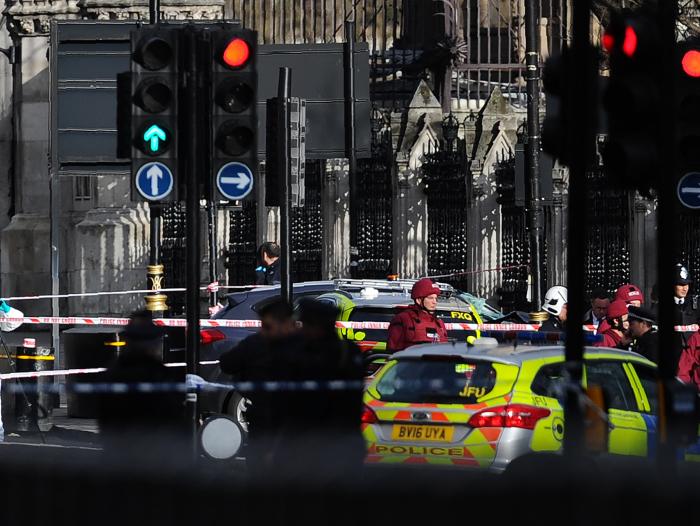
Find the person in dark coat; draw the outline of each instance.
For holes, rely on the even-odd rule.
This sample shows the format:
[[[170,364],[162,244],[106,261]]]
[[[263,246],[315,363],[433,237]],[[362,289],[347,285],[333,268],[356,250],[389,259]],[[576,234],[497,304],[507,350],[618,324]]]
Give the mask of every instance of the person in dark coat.
[[[599,325],[604,319],[606,317],[608,308],[610,304],[610,298],[608,294],[605,290],[599,288],[593,291],[590,297],[590,301],[591,309],[585,314],[584,321],[584,325],[589,325],[597,329]]]
[[[674,325],[687,327],[688,330],[682,331],[677,331],[673,346],[674,356],[674,361],[679,360],[682,352],[688,345],[690,339],[697,331],[697,327],[691,327],[698,323],[698,311],[689,294],[690,287],[692,280],[688,271],[682,264],[676,264],[676,279],[674,289]]]
[[[287,301],[281,298],[276,298],[259,310],[261,325],[260,331],[244,339],[231,350],[221,355],[219,362],[220,369],[225,373],[233,376],[234,381],[263,382],[279,376],[277,369],[284,366],[280,364],[283,357],[282,350],[288,347],[298,348],[300,344],[298,332],[293,315],[293,310]],[[258,441],[267,440],[268,435],[277,429],[280,417],[279,404],[276,399],[280,394],[259,391],[241,393],[253,402],[245,413],[249,424],[249,440],[254,450]]]
[[[629,336],[634,339],[630,350],[644,356],[655,363],[658,363],[658,355],[659,351],[658,340],[658,333],[653,326],[656,324],[655,315],[651,310],[640,307],[631,306],[628,308]]]
[[[131,458],[148,465],[172,465],[176,459],[183,458],[182,453],[187,444],[186,423],[184,416],[184,395],[181,388],[184,382],[183,370],[165,367],[162,360],[164,330],[153,323],[150,311],[140,311],[134,313],[122,335],[125,345],[116,359],[101,376],[100,381],[103,385],[126,384],[127,392],[105,393],[98,396],[99,412],[98,419],[106,454],[118,459]],[[152,383],[156,387],[150,392],[137,391],[138,384]]]
[[[414,283],[411,294],[414,304],[396,314],[390,322],[388,333],[387,351],[394,352],[402,350],[412,345],[428,343],[448,342],[448,337],[444,322],[435,315],[440,289],[428,278],[422,278]]]
[[[278,243],[271,242],[265,242],[260,247],[258,251],[260,262],[261,264],[255,269],[256,275],[256,285],[273,285],[281,283],[281,272],[280,261],[281,249]]]

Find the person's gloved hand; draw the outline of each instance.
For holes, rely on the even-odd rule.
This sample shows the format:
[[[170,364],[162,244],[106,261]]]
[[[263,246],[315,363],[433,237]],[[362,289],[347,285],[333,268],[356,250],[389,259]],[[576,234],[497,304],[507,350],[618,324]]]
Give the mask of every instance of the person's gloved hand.
[[[10,307],[5,301],[5,300],[0,299],[0,311],[1,311],[6,314],[8,314],[9,313],[11,308]]]

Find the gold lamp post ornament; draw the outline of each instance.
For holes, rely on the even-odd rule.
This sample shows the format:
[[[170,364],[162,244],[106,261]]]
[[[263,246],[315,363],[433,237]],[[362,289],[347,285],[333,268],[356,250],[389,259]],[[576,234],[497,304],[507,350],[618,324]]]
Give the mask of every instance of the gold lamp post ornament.
[[[161,263],[157,265],[148,265],[147,270],[147,277],[149,286],[152,291],[158,291],[163,288],[164,278],[164,267]],[[161,313],[169,309],[166,302],[167,300],[167,295],[154,292],[145,296],[146,305],[146,309],[154,313],[159,312]]]

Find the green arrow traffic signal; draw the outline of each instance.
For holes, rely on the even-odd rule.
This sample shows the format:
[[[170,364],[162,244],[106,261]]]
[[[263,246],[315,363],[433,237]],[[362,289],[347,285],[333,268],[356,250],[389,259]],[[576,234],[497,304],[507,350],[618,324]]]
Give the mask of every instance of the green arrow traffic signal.
[[[167,150],[170,145],[170,132],[164,127],[152,122],[148,122],[141,128],[141,132],[139,135],[139,148],[145,153],[149,155],[161,155]]]
[[[147,143],[149,149],[151,153],[155,154],[159,152],[162,146],[166,141],[167,137],[165,131],[156,124],[152,125],[144,132],[143,137],[144,142]]]

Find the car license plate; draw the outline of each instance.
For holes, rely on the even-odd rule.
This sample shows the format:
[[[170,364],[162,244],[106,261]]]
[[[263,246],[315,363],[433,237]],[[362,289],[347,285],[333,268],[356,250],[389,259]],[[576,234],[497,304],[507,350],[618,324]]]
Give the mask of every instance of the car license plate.
[[[453,437],[454,427],[450,426],[416,425],[394,425],[392,431],[392,440],[417,441],[451,442]]]

